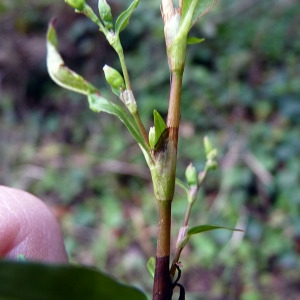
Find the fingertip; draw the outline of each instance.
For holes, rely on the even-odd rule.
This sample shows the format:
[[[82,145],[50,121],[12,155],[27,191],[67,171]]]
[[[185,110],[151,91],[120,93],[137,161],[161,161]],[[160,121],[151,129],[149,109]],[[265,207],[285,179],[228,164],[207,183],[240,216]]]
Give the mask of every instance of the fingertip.
[[[0,186],[0,256],[10,259],[16,259],[19,254],[24,255],[28,260],[41,261],[51,263],[66,263],[68,260],[60,227],[55,217],[48,207],[38,198],[24,191],[19,190],[3,186]]]

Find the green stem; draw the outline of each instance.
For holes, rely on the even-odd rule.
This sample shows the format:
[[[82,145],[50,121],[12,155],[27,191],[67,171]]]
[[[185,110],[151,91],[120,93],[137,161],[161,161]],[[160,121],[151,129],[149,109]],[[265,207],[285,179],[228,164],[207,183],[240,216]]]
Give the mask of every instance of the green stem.
[[[126,64],[123,50],[119,37],[114,41],[116,42],[112,45],[117,53],[119,58],[125,83],[126,89],[127,90],[132,92],[131,87],[130,79],[128,71]],[[133,112],[131,112],[135,120],[136,124],[137,124],[147,146],[148,144],[149,146],[148,136],[147,132],[145,128],[139,115],[137,106],[136,105],[136,110]]]
[[[126,65],[125,60],[123,49],[120,44],[120,48],[118,48],[117,54],[118,54],[121,65],[122,70],[126,87],[127,90],[131,90],[131,85],[128,70]],[[120,43],[120,41],[118,42]]]
[[[95,14],[93,10],[89,5],[85,3],[83,9],[79,11],[76,11],[76,12],[84,14],[87,17],[95,23],[96,23],[102,32],[106,35],[108,31],[99,19],[97,15]]]
[[[146,130],[139,115],[138,110],[133,114],[134,119],[138,126],[140,131],[143,136],[144,140],[147,146],[148,144],[149,148],[150,146],[148,138],[148,135]]]
[[[127,90],[131,90],[131,86],[130,79],[128,71],[125,60],[123,49],[121,45],[121,43],[119,48],[118,46],[118,51],[117,51],[119,58],[123,74],[126,87]],[[149,145],[148,136],[147,132],[143,124],[138,112],[138,109],[135,109],[137,110],[133,113],[132,114],[138,126],[146,144]]]

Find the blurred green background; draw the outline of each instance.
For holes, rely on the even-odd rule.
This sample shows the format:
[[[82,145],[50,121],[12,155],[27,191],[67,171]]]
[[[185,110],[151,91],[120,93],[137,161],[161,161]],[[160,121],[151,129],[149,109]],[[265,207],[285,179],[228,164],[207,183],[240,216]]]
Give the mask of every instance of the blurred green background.
[[[300,287],[300,101],[300,3],[296,0],[222,0],[211,13],[201,19],[192,31],[193,35],[207,39],[203,44],[189,46],[183,89],[178,171],[178,177],[184,180],[184,169],[192,160],[200,172],[203,167],[205,158],[202,143],[204,135],[208,135],[219,150],[219,169],[210,175],[201,191],[191,217],[191,225],[208,223],[232,227],[245,228],[245,233],[232,233],[221,230],[194,237],[182,255],[183,273],[181,281],[189,293],[187,299],[242,299],[246,300],[267,299],[299,299]],[[146,270],[146,262],[155,252],[155,244],[157,212],[149,174],[139,149],[124,128],[114,117],[90,112],[85,97],[61,89],[48,78],[45,61],[45,35],[49,21],[56,16],[61,53],[68,65],[100,88],[107,97],[114,97],[103,79],[102,68],[106,63],[115,68],[120,69],[116,56],[92,22],[76,13],[62,1],[38,0],[16,1],[2,0],[0,4],[0,184],[24,189],[42,198],[53,210],[61,222],[71,262],[98,266],[122,280],[151,291],[151,280]],[[157,109],[164,117],[167,113],[169,80],[169,73],[166,59],[159,2],[142,0],[128,27],[121,35],[134,91],[140,107],[141,116],[147,127],[151,126],[153,109]],[[185,212],[186,200],[182,191],[177,188],[173,211],[173,231],[174,243]],[[127,7],[130,1],[109,1],[115,16]],[[97,1],[89,1],[90,5],[97,9]]]

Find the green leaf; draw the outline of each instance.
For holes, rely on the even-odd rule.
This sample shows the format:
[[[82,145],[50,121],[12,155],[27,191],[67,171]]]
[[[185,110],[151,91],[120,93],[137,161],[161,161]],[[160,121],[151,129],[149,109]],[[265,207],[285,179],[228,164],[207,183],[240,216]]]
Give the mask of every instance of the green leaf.
[[[219,0],[184,0],[183,3],[182,10],[181,23],[188,19],[189,26],[188,30],[204,15],[206,14],[217,4]]]
[[[192,37],[188,37],[187,42],[188,45],[197,44],[201,43],[202,42],[206,40],[203,38]]]
[[[206,224],[205,225],[201,225],[193,227],[188,230],[188,236],[189,236],[204,232],[219,229],[224,229],[234,231],[239,231],[243,232],[243,230],[239,229],[228,228],[226,227],[214,225],[210,225]]]
[[[212,144],[207,135],[206,137],[205,135],[204,140],[204,147],[206,156],[214,149]]]
[[[115,27],[115,31],[116,35],[120,35],[118,34],[125,29],[129,23],[129,20],[133,12],[136,8],[138,5],[140,0],[134,0],[127,9],[120,14],[116,21]]]
[[[93,300],[105,299],[116,300],[147,300],[146,296],[141,291],[134,287],[123,284],[117,281],[111,277],[94,269],[85,267],[68,265],[64,266],[59,266],[31,263],[20,263],[9,261],[0,261],[0,299],[29,300],[67,300],[65,299],[80,300],[84,299]]]
[[[186,0],[182,2],[184,3],[183,4],[181,12],[180,25],[180,30],[186,37],[189,31],[192,26],[193,15],[197,5],[198,5],[199,0]]]
[[[86,3],[85,0],[65,0],[66,3],[72,7],[79,11],[82,11]]]
[[[153,112],[154,118],[155,136],[155,144],[157,143],[160,137],[165,130],[166,129],[166,125],[165,122],[157,110],[154,110]]]
[[[109,101],[102,97],[100,93],[94,93],[88,95],[88,99],[91,110],[95,111],[96,112],[100,112],[102,111],[116,116],[123,122],[137,142],[148,152],[148,147],[146,146],[143,138],[139,131],[139,130],[132,116],[127,113],[127,112],[122,106],[115,103]]]
[[[169,132],[168,128],[166,128],[159,137],[154,147],[154,150],[157,151],[163,150],[165,146],[165,143],[169,136]]]
[[[67,67],[66,67],[62,58],[57,50],[58,45],[56,31],[54,27],[54,21],[52,21],[49,26],[47,34],[47,64],[48,72],[51,78],[59,85],[67,89],[83,94],[87,95],[91,93],[98,91],[93,85],[88,82],[82,77]]]
[[[150,258],[147,263],[147,268],[152,278],[154,278],[155,271],[155,267],[156,261],[155,257],[150,257]]]

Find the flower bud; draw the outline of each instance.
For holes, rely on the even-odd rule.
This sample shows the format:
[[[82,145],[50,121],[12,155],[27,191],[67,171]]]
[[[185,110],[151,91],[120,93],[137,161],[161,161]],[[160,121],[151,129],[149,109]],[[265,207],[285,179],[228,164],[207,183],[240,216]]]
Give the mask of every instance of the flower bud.
[[[213,147],[208,137],[206,135],[204,138],[204,147],[206,155],[207,155],[212,151]]]
[[[207,155],[207,160],[212,160],[216,159],[218,154],[218,150],[215,148],[211,150]]]
[[[84,0],[65,0],[66,3],[72,7],[79,11],[82,11],[86,3],[86,1]]]
[[[106,64],[103,68],[106,80],[109,84],[114,92],[119,95],[120,95],[121,91],[125,90],[125,85],[124,80],[121,74],[116,70],[112,68],[107,65]]]
[[[209,160],[206,162],[206,166],[205,167],[207,171],[212,170],[216,170],[218,166],[218,165],[217,161],[213,160]]]
[[[150,127],[149,133],[148,136],[149,142],[151,149],[154,149],[156,142],[155,131],[155,127],[153,126],[154,127]]]
[[[108,4],[106,1],[107,0],[99,0],[98,5],[99,12],[101,19],[103,22],[105,27],[109,30],[113,29],[113,19],[110,6]]]
[[[197,185],[198,181],[197,177],[197,173],[196,169],[191,162],[186,169],[185,173],[186,179],[189,185],[189,186],[193,186]]]

